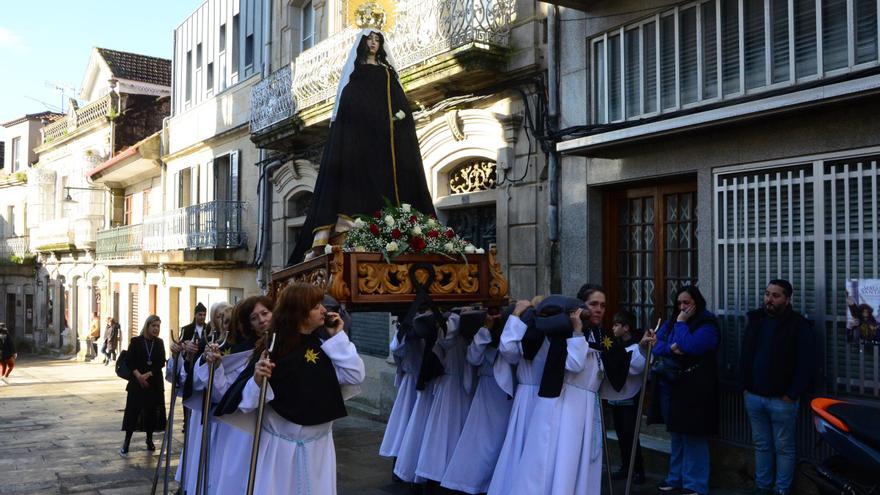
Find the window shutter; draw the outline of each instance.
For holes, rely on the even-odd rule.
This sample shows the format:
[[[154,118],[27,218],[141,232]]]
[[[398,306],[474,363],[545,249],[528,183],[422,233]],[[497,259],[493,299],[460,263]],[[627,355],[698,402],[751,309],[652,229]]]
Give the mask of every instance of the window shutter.
[[[240,150],[235,150],[230,156],[230,171],[229,194],[229,200],[234,201],[241,201],[240,193],[239,176],[240,176],[239,169],[239,164]]]
[[[219,181],[218,172],[214,165],[214,159],[207,161],[206,168],[207,169],[205,182],[206,186],[206,195],[205,202],[214,201],[218,199],[217,194],[216,187]]]

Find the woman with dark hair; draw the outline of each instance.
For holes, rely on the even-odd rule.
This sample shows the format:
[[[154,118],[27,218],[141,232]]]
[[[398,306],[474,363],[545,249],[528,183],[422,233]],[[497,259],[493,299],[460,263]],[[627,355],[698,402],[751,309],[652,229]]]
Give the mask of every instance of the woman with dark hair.
[[[105,356],[104,364],[108,365],[110,361],[116,361],[118,342],[120,334],[120,326],[113,317],[108,317],[107,322],[103,347],[103,352]]]
[[[295,264],[303,260],[304,255],[312,248],[321,253],[333,234],[351,230],[354,215],[371,213],[384,207],[386,199],[395,205],[408,204],[425,214],[434,214],[434,208],[425,177],[412,112],[393,66],[393,59],[381,32],[365,29],[358,35],[342,72],[328,135],[308,216],[287,264]]]
[[[17,358],[17,353],[15,348],[13,336],[9,334],[6,324],[0,323],[0,379],[7,380],[15,365],[15,362]]]
[[[718,412],[718,381],[716,365],[716,351],[719,341],[719,330],[716,316],[707,310],[705,298],[695,286],[688,285],[680,288],[675,295],[675,311],[671,319],[664,322],[656,335],[648,330],[640,343],[644,349],[652,342],[655,361],[652,371],[656,384],[648,418],[649,423],[665,423],[671,438],[671,455],[668,475],[658,488],[660,492],[693,495],[709,493],[709,450],[708,437],[717,432]]]
[[[208,344],[204,354],[205,359],[196,369],[195,383],[202,389],[207,385],[210,362],[216,362],[212,391],[212,402],[216,404],[215,414],[220,414],[218,410],[237,379],[248,366],[256,360],[251,361],[254,346],[257,340],[265,334],[271,321],[273,302],[268,296],[251,296],[239,302],[232,310],[226,342],[222,349],[218,344]],[[211,441],[210,454],[210,466],[207,485],[208,493],[219,495],[238,495],[246,491],[247,480],[240,468],[249,462],[252,434],[222,421],[215,421],[216,430]],[[246,375],[238,388],[239,394],[250,375]]]
[[[128,366],[133,373],[126,388],[128,393],[125,407],[122,428],[125,433],[125,439],[119,453],[123,455],[128,453],[131,439],[134,431],[142,431],[146,433],[146,448],[150,451],[156,450],[152,438],[153,432],[165,430],[166,422],[163,375],[161,370],[165,365],[165,349],[163,341],[158,337],[161,324],[160,317],[150,314],[143,325],[140,335],[131,339],[126,358]]]
[[[268,379],[265,411],[259,448],[259,461],[256,472],[255,493],[267,494],[284,493],[317,493],[331,495],[336,493],[336,463],[332,432],[333,421],[347,415],[344,403],[343,386],[358,386],[365,377],[364,363],[343,330],[343,321],[337,313],[327,312],[322,304],[324,292],[311,284],[299,283],[286,287],[279,296],[273,312],[269,333],[261,337],[253,353],[261,357],[255,364],[253,378],[246,383],[238,407],[239,412],[249,413],[257,410],[261,384]],[[275,345],[271,354],[268,350],[268,334],[275,334]],[[320,338],[315,330],[326,328],[327,340]]]

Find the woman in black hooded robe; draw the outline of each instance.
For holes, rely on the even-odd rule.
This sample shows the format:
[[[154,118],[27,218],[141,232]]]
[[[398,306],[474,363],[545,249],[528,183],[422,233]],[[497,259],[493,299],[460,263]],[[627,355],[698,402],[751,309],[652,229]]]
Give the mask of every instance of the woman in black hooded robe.
[[[372,213],[384,207],[386,199],[395,205],[410,204],[412,208],[426,214],[434,214],[434,208],[425,177],[412,112],[385,48],[384,37],[379,31],[364,29],[357,38],[357,44],[344,68],[333,116],[308,216],[287,265],[299,263],[310,249],[324,247],[330,240],[330,235],[350,230],[354,215]]]

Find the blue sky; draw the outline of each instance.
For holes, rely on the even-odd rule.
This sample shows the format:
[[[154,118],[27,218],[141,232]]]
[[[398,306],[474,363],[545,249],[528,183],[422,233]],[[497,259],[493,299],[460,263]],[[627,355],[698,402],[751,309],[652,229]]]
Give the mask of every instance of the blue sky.
[[[61,96],[56,90],[45,86],[47,82],[59,82],[79,90],[92,47],[97,46],[171,59],[173,42],[173,30],[201,4],[204,0],[151,0],[147,2],[131,0],[81,0],[74,2],[59,0],[44,0],[39,2],[3,1],[3,14],[0,18],[0,94],[0,122],[5,122],[28,113],[37,113],[47,109],[44,104],[27,98],[33,98],[57,107],[61,104]]]

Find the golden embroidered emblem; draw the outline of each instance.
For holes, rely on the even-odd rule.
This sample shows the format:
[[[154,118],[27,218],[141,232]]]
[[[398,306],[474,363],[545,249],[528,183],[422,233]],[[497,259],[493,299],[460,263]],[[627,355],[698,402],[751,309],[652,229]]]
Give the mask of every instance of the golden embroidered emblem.
[[[222,353],[223,355],[227,355],[231,354],[231,348],[226,348]]]
[[[318,353],[313,350],[313,349],[310,348],[306,350],[305,355],[305,359],[306,361],[311,363],[316,364],[319,357]]]
[[[611,339],[606,335],[607,336],[604,336],[602,340],[602,344],[606,350],[610,350],[612,346],[613,343]]]

